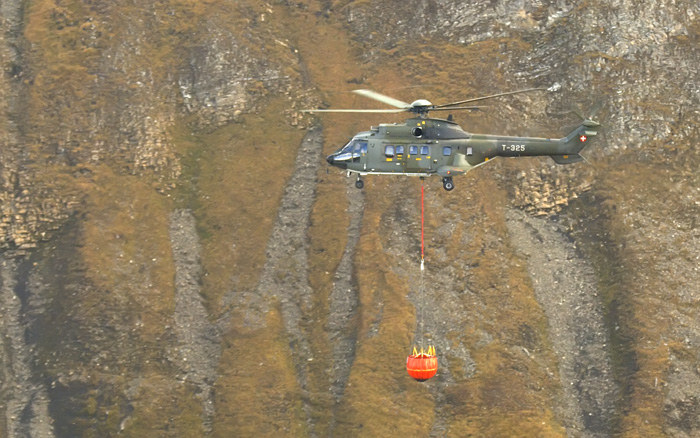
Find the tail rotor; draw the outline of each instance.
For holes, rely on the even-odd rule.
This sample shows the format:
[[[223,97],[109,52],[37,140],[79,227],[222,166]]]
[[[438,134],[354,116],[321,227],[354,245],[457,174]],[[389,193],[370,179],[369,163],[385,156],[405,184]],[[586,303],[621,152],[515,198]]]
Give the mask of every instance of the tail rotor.
[[[586,121],[594,121],[596,115],[600,111],[604,104],[603,100],[599,100],[591,107],[587,115],[584,114],[579,105],[572,103],[570,112],[572,112],[578,116],[581,120]]]

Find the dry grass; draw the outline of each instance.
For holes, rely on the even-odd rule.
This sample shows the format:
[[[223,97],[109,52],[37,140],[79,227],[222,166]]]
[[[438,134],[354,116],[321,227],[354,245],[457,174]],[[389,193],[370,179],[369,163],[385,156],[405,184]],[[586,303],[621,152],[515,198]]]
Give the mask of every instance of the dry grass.
[[[106,297],[93,296],[99,301],[92,304],[85,303],[87,308],[103,308],[129,306],[130,310],[124,309],[124,314],[128,314],[142,329],[144,343],[164,333],[163,317],[172,314],[174,307],[174,271],[168,231],[169,203],[166,198],[156,193],[149,184],[145,184],[136,177],[115,175],[108,167],[95,168],[93,180],[83,184],[86,196],[85,201],[88,212],[83,222],[83,243],[81,251],[87,267],[86,277],[97,290],[109,291]],[[140,285],[134,290],[133,285]]]
[[[202,240],[203,251],[202,261],[205,274],[203,288],[211,313],[217,315],[222,296],[233,290],[250,289],[256,286],[264,261],[266,245],[274,223],[284,187],[293,170],[296,153],[304,132],[289,126],[281,118],[287,100],[281,98],[273,98],[266,102],[261,113],[247,115],[238,123],[228,125],[209,133],[189,135],[186,129],[174,131],[173,136],[185,163],[180,205],[193,209]]]
[[[305,436],[306,422],[289,346],[279,310],[271,310],[267,315],[265,328],[254,330],[248,329],[235,322],[232,331],[226,338],[225,348],[221,358],[222,367],[216,385],[216,404],[217,408],[214,429],[214,437],[247,436]],[[238,321],[242,316],[238,311],[235,316]]]
[[[315,293],[306,328],[315,358],[308,366],[308,394],[301,395],[279,304],[271,301],[265,328],[252,329],[241,324],[241,310],[220,307],[226,294],[256,289],[265,261],[265,251],[304,130],[289,127],[283,114],[290,104],[286,96],[267,96],[259,102],[260,111],[212,131],[198,130],[190,119],[177,117],[167,136],[183,164],[183,173],[171,198],[156,193],[151,179],[129,176],[117,166],[83,164],[92,142],[78,140],[68,154],[89,171],[85,177],[73,177],[75,167],[56,164],[47,168],[45,179],[84,200],[78,256],[90,291],[56,305],[55,322],[78,308],[79,318],[68,319],[60,334],[73,334],[91,326],[127,326],[135,328],[117,342],[101,345],[133,348],[131,359],[106,372],[110,385],[93,380],[79,409],[81,431],[103,421],[102,435],[115,431],[129,383],[135,375],[144,379],[132,400],[136,409],[126,436],[201,436],[201,403],[190,385],[173,387],[162,341],[173,312],[174,270],[168,234],[168,213],[175,208],[193,209],[202,243],[203,294],[213,319],[232,309],[231,330],[225,334],[216,397],[214,436],[305,436],[308,432],[302,400],[307,397],[318,436],[328,435],[335,415],[335,436],[428,436],[438,413],[444,420],[448,436],[565,436],[553,412],[561,391],[555,371],[557,364],[546,336],[547,322],[534,297],[524,262],[508,246],[503,210],[509,203],[505,191],[482,169],[461,180],[474,196],[449,208],[473,227],[457,230],[451,239],[435,240],[427,255],[436,258],[438,247],[467,270],[454,274],[483,306],[470,326],[456,327],[449,342],[465,344],[477,366],[475,376],[467,376],[459,359],[449,359],[454,381],[436,398],[436,384],[416,385],[403,369],[415,326],[416,310],[409,300],[409,281],[390,268],[396,262],[387,250],[382,217],[406,199],[386,197],[396,182],[379,178],[369,181],[361,236],[355,260],[356,281],[360,296],[357,350],[344,400],[335,408],[328,393],[331,344],[326,331],[332,279],[347,243],[346,182],[341,174],[320,169],[309,234],[309,282]],[[31,119],[31,128],[40,133],[27,149],[39,169],[56,142],[64,143],[67,127],[83,133],[89,131],[88,115],[74,108],[102,109],[117,90],[96,97],[84,88],[95,80],[95,67],[111,40],[127,40],[125,23],[148,12],[163,19],[139,22],[141,32],[153,22],[161,25],[142,46],[131,75],[147,67],[157,83],[172,74],[171,64],[190,36],[204,32],[207,17],[215,13],[242,36],[255,23],[257,38],[273,38],[275,34],[294,35],[295,41],[250,45],[251,53],[285,61],[297,56],[288,46],[298,48],[305,71],[285,71],[295,78],[305,75],[332,107],[360,107],[374,104],[347,92],[354,88],[375,88],[407,101],[423,96],[438,102],[511,88],[498,63],[506,58],[503,47],[512,52],[531,50],[527,43],[513,39],[458,46],[404,42],[377,61],[360,64],[361,45],[351,39],[345,23],[319,14],[328,3],[308,1],[289,7],[244,1],[233,7],[225,1],[174,0],[155,4],[145,10],[117,2],[114,25],[84,19],[101,12],[77,1],[58,2],[45,0],[30,4],[25,32],[37,61],[28,98],[31,111],[40,115]],[[633,353],[639,371],[624,377],[630,388],[620,430],[628,436],[658,436],[663,419],[663,393],[653,386],[654,378],[669,372],[668,350],[657,333],[667,332],[669,322],[657,316],[642,295],[651,286],[626,275],[607,297],[619,303],[619,317]],[[326,154],[340,146],[354,133],[399,117],[329,115],[322,118]],[[640,194],[621,175],[636,175],[641,182],[657,169],[634,164],[604,176],[610,206]],[[49,365],[48,374],[73,367],[97,368],[88,356],[65,356]],[[616,242],[624,242],[631,230],[621,225],[625,217],[612,217],[611,233]],[[447,220],[445,216],[429,212],[428,229],[436,229]],[[537,363],[517,352],[524,345],[537,356]],[[627,254],[621,263],[633,268],[636,254]],[[432,91],[430,95],[404,87],[418,84]],[[487,127],[488,120],[471,119],[476,130]],[[100,404],[97,388],[113,388]],[[112,84],[130,90],[127,76]],[[648,195],[661,198],[664,190],[650,187]],[[483,345],[479,334],[486,332],[494,339]],[[102,132],[89,139],[106,141],[110,134]],[[261,84],[251,84],[252,90],[267,95]],[[417,194],[414,180],[405,193]],[[118,312],[119,321],[102,318]]]
[[[383,230],[380,224],[381,218],[391,201],[378,192],[368,193],[363,230],[356,258],[357,278],[360,294],[360,314],[359,343],[347,390],[338,415],[338,436],[383,436],[412,434],[427,435],[433,420],[434,401],[425,386],[417,385],[405,372],[405,362],[414,327],[414,307],[407,299],[408,285],[391,270],[391,262],[381,245]]]
[[[675,340],[677,322],[664,310],[676,306],[682,306],[674,292],[681,283],[677,283],[658,267],[661,259],[680,257],[673,244],[663,240],[668,233],[668,221],[683,220],[684,200],[671,195],[674,179],[686,180],[695,176],[686,169],[687,155],[672,154],[682,145],[668,143],[649,147],[651,162],[638,161],[639,151],[622,152],[599,173],[602,177],[597,195],[604,200],[602,206],[606,214],[605,226],[609,233],[606,245],[614,250],[607,257],[614,258],[617,269],[599,268],[608,306],[614,313],[616,329],[613,333],[612,351],[618,379],[625,391],[619,411],[618,428],[622,436],[666,436],[667,415],[664,409],[666,394],[665,379],[673,372],[672,356],[683,357],[689,349]],[[647,225],[638,230],[636,221],[641,217],[645,220],[659,221],[658,236],[648,236]],[[646,245],[640,245],[640,239],[651,239]]]

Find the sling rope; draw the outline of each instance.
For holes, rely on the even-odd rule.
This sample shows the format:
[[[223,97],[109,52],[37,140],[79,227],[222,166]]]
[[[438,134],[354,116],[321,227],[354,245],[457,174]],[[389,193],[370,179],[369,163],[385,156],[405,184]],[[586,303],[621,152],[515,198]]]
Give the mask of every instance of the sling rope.
[[[425,305],[425,294],[424,273],[425,269],[424,258],[425,249],[424,238],[424,230],[425,224],[424,213],[424,184],[422,181],[421,188],[421,253],[420,276],[419,293],[420,297],[418,299],[420,307],[420,352],[417,351],[417,343],[414,338],[413,354],[407,357],[406,367],[408,374],[419,382],[423,382],[435,376],[438,368],[438,361],[435,349],[430,343],[425,351],[424,341],[425,333],[424,327]]]
[[[421,315],[420,319],[421,331],[421,338],[420,340],[421,352],[423,352],[424,344],[424,320],[425,304],[424,281],[424,183],[422,180],[421,187],[421,254],[420,277],[419,290],[421,305]]]

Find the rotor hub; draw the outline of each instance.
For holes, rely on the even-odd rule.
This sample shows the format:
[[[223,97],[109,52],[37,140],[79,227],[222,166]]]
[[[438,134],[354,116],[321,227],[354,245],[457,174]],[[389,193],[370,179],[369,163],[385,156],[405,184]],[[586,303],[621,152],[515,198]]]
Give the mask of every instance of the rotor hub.
[[[420,99],[416,100],[410,104],[411,108],[416,108],[432,106],[431,102],[425,99]]]

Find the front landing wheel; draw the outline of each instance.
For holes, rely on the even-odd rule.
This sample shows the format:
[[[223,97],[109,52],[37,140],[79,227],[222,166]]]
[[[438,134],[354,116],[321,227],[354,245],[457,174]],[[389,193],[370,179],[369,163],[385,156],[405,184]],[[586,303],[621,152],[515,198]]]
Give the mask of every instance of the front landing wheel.
[[[364,187],[364,183],[363,180],[362,180],[358,178],[358,179],[355,184],[356,188],[361,189]]]

